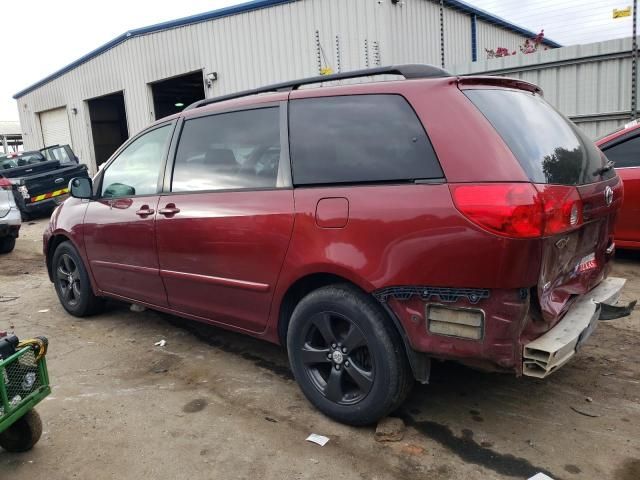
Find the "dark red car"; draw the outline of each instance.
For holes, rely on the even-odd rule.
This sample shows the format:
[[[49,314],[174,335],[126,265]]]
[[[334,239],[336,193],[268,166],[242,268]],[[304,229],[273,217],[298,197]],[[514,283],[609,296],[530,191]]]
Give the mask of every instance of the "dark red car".
[[[428,381],[431,358],[456,360],[480,368],[544,377],[570,359],[597,324],[602,303],[615,302],[625,280],[607,277],[614,248],[612,234],[616,213],[622,202],[622,182],[592,142],[543,100],[540,88],[522,81],[495,77],[455,77],[436,67],[409,64],[283,83],[223,98],[204,100],[176,115],[157,122],[125,143],[94,178],[71,181],[71,198],[55,211],[44,237],[45,260],[61,303],[70,314],[82,316],[97,312],[103,297],[111,297],[252,335],[286,346],[295,378],[310,401],[331,417],[354,425],[371,423],[400,405],[415,380]],[[299,86],[377,74],[402,75],[405,80],[305,88]]]
[[[616,225],[615,238],[616,243],[620,248],[635,249],[640,249],[640,123],[632,122],[621,129],[610,134],[595,143],[603,150],[610,161],[614,162],[614,166],[624,185],[624,201],[619,213]]]

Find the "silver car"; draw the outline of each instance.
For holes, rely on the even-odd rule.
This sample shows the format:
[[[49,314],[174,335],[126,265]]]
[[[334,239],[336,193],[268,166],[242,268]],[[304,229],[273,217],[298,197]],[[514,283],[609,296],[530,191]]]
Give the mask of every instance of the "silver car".
[[[21,225],[21,217],[20,212],[15,202],[12,189],[12,185],[10,181],[0,176],[0,254],[10,252],[14,249],[16,240],[19,234],[19,230]]]

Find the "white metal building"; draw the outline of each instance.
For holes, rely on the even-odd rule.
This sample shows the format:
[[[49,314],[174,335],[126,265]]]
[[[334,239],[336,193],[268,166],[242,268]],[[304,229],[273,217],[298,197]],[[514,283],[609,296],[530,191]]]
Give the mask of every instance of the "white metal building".
[[[446,0],[441,14],[440,2],[432,0],[256,0],[236,6],[129,31],[15,95],[23,131],[25,149],[34,149],[58,143],[70,143],[80,159],[93,171],[128,137],[158,118],[180,110],[193,101],[285,80],[315,75],[327,69],[335,72],[397,63],[428,63],[447,66],[474,61],[485,54],[485,48],[505,47],[513,50],[535,34],[460,1]],[[547,39],[547,47],[560,46]]]

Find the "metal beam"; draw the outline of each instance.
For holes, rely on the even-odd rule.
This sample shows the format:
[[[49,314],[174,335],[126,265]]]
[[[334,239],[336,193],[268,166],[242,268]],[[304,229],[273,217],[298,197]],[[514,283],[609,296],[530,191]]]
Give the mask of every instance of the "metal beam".
[[[575,123],[590,122],[597,121],[620,120],[628,121],[631,111],[620,111],[601,113],[582,114],[574,115],[568,115],[568,118]]]
[[[552,68],[560,66],[567,66],[594,62],[598,61],[619,59],[632,58],[633,52],[630,50],[626,51],[606,54],[597,54],[578,58],[552,61],[543,63],[534,63],[536,64],[499,68],[461,74],[461,76],[484,75],[489,75],[515,73],[530,71],[538,71],[543,69]]]

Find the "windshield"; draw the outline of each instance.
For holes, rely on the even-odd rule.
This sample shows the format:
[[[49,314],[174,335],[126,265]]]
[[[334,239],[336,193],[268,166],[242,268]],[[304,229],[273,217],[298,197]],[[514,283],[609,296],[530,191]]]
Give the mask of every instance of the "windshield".
[[[531,180],[536,183],[575,185],[591,183],[612,177],[616,173],[611,169],[605,172],[597,171],[608,162],[604,156],[584,133],[570,121],[558,112],[540,96],[529,92],[501,89],[476,89],[463,92],[485,116],[501,136]]]

